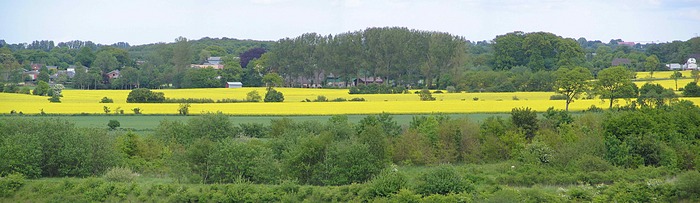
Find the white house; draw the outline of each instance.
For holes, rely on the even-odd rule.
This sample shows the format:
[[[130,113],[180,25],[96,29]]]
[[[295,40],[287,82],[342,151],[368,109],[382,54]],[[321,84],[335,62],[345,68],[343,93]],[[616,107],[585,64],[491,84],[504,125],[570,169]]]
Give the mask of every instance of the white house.
[[[670,70],[678,70],[682,69],[682,66],[679,64],[677,63],[673,63],[675,64],[666,64],[666,67]]]
[[[684,66],[685,69],[694,70],[698,70],[698,68],[697,63],[695,58],[689,58],[687,61],[687,62]]]
[[[242,88],[242,83],[240,82],[227,82],[226,87],[227,88]]]

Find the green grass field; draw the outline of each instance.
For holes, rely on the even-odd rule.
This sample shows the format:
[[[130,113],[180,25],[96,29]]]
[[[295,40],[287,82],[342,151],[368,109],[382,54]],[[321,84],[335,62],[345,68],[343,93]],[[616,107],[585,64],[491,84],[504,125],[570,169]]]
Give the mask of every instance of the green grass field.
[[[143,115],[136,116],[130,115],[82,115],[80,116],[31,116],[37,118],[57,118],[74,123],[78,127],[103,128],[107,128],[107,123],[111,120],[116,120],[120,122],[121,128],[128,129],[132,129],[138,131],[150,131],[155,129],[162,120],[179,121],[185,122],[194,116]],[[272,119],[290,118],[297,122],[312,121],[326,122],[331,116],[229,116],[230,121],[235,125],[243,123],[259,123],[268,125]],[[476,122],[480,122],[489,117],[494,116],[509,117],[507,113],[484,113],[480,114],[443,114],[455,119],[466,117]],[[418,115],[392,115],[394,120],[400,125],[409,125],[413,117]],[[368,115],[347,115],[350,122],[356,123]]]

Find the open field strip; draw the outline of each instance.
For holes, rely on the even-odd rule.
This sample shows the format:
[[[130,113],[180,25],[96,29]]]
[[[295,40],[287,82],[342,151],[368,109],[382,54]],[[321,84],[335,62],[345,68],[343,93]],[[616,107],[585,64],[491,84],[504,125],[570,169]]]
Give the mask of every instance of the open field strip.
[[[564,100],[549,100],[552,92],[479,93],[434,94],[438,101],[418,101],[418,96],[414,94],[394,94],[348,95],[346,90],[278,88],[285,94],[285,103],[217,103],[191,104],[190,113],[195,114],[219,111],[226,114],[237,115],[320,115],[343,114],[375,114],[384,112],[396,114],[451,113],[477,113],[508,112],[515,107],[529,107],[538,111],[544,111],[551,106],[560,109],[564,109]],[[0,112],[8,113],[12,110],[32,114],[38,113],[43,109],[45,113],[56,114],[78,114],[82,113],[97,114],[103,113],[103,106],[109,106],[113,111],[120,108],[128,114],[134,113],[130,110],[137,107],[142,109],[144,114],[176,114],[179,104],[173,103],[125,103],[129,91],[117,90],[65,90],[62,103],[49,103],[46,97],[17,94],[0,93]],[[192,98],[242,98],[253,88],[231,89],[210,89],[162,90],[168,98],[184,98],[188,95]],[[369,101],[363,102],[300,102],[305,98],[313,99],[318,95],[323,95],[331,99],[338,97],[348,98],[363,97]],[[571,104],[570,110],[584,110],[593,105],[600,107],[606,107],[608,101],[594,100],[578,100]],[[98,103],[99,99],[105,96],[113,98],[116,103]],[[698,103],[700,98],[682,98]],[[620,104],[625,105],[625,100],[619,100]],[[519,100],[513,100],[514,95]],[[475,97],[480,99],[474,102]]]
[[[663,79],[670,78],[670,76],[675,72],[673,71],[655,71],[653,75],[654,79]],[[636,72],[636,77],[639,79],[644,79],[649,77],[650,76],[650,72]],[[691,71],[689,70],[685,70],[683,71],[679,71],[682,75],[683,77],[690,78],[691,74]]]

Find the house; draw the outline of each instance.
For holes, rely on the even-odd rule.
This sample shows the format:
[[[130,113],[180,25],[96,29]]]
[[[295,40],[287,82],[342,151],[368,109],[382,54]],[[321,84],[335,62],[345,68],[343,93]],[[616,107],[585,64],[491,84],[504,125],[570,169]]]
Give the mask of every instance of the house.
[[[206,63],[204,64],[218,65],[222,63],[221,57],[208,57],[207,61],[209,62]]]
[[[620,45],[633,46],[637,45],[636,44],[635,42],[619,42],[616,44]]]
[[[384,82],[382,78],[380,77],[359,77],[361,78],[357,78],[353,79],[353,82],[356,87],[359,84],[370,84],[374,83],[377,84],[381,84]]]
[[[673,63],[675,64],[666,64],[666,67],[670,70],[681,70],[682,68],[683,67],[679,64],[677,63]]]
[[[36,71],[40,70],[42,66],[45,66],[42,64],[31,64],[31,70]]]
[[[242,83],[240,82],[227,82],[226,87],[227,88],[242,88]]]
[[[219,70],[219,69],[223,69],[224,67],[224,65],[219,64],[215,65],[211,64],[205,64],[201,65],[195,64],[191,64],[191,68],[199,68],[197,69],[206,68],[211,68]]]
[[[109,78],[109,79],[113,79],[121,77],[120,76],[120,71],[118,70],[115,70],[108,72],[107,75]]]
[[[687,64],[683,65],[683,69],[688,70],[698,70],[697,62],[695,58],[689,58],[686,63]]]
[[[40,71],[34,70],[30,71],[25,71],[24,74],[29,76],[29,77],[31,81],[35,81],[38,78],[39,72]]]
[[[346,87],[345,81],[343,81],[340,77],[336,76],[332,73],[330,73],[326,78],[326,86],[333,87]]]
[[[624,58],[615,58],[615,60],[614,58],[611,64],[613,65],[611,66],[631,65],[631,63],[630,59]]]

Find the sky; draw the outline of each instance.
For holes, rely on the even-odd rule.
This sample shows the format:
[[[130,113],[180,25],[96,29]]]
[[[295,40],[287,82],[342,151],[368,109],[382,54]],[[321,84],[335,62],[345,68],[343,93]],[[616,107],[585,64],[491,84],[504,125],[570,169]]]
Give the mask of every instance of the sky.
[[[276,40],[313,32],[324,35],[363,30],[369,27],[405,27],[412,29],[445,32],[461,36],[471,41],[492,40],[497,36],[515,31],[534,32],[544,31],[568,38],[583,38],[608,42],[612,39],[645,43],[657,43],[678,40],[685,41],[700,34],[700,0],[377,0],[312,0],[304,1],[282,0],[170,0],[166,1],[134,0],[0,0],[0,38],[9,43],[30,43],[35,40],[52,40],[57,43],[74,40],[91,41],[102,44],[125,42],[135,45],[174,41],[179,35],[191,39],[228,37],[237,39]]]

